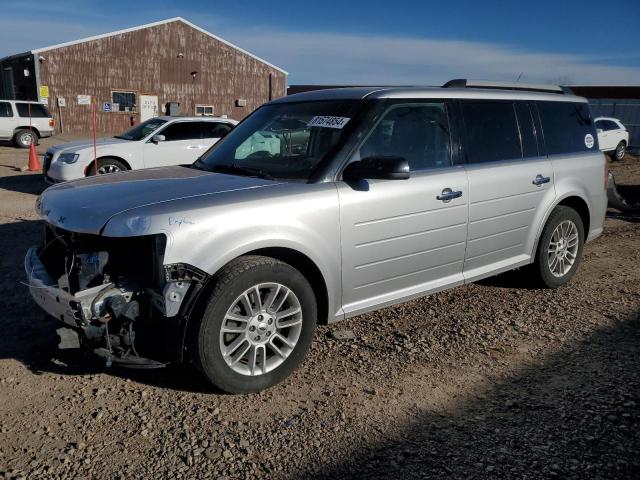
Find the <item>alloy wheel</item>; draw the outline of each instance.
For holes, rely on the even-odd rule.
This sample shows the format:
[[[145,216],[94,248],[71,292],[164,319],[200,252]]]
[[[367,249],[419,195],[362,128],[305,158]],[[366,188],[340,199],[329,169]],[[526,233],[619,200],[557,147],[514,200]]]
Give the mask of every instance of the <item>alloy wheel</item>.
[[[98,172],[100,174],[104,174],[120,172],[122,170],[116,165],[110,164],[106,164],[99,167]]]
[[[570,220],[565,220],[556,227],[552,234],[548,248],[548,265],[551,272],[555,277],[562,277],[570,271],[577,258],[579,243],[578,229],[574,222]]]
[[[22,145],[26,146],[30,146],[33,141],[33,138],[31,134],[27,132],[24,133],[19,136],[19,141]]]
[[[300,336],[303,321],[300,301],[292,290],[279,283],[262,283],[248,288],[234,301],[225,314],[220,331],[220,346],[223,357],[228,366],[237,373],[249,376],[261,375],[273,370],[282,364],[294,350]]]

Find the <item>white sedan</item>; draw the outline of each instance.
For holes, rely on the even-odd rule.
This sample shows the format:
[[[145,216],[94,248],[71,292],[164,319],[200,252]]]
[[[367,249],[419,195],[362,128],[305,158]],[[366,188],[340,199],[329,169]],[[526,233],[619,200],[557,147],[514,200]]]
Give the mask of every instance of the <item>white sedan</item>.
[[[97,143],[94,163],[94,147],[92,139],[57,145],[47,150],[44,158],[43,171],[45,179],[48,183],[56,183],[98,174],[114,173],[120,171],[192,163],[210,147],[232,130],[238,122],[229,118],[207,117],[168,117],[164,116],[148,120],[115,137],[100,139]]]
[[[615,160],[621,160],[624,158],[629,141],[629,133],[621,121],[615,118],[605,117],[599,117],[594,120],[597,132],[599,146],[600,150],[609,154]]]

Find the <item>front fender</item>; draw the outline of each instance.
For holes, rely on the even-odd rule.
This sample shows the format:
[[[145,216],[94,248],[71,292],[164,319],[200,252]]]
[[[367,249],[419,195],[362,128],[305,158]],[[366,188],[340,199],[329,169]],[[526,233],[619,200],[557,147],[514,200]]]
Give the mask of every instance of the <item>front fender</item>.
[[[329,321],[339,315],[341,299],[341,269],[339,211],[337,192],[334,184],[291,184],[284,187],[277,195],[264,189],[247,190],[234,195],[211,198],[190,198],[129,210],[110,219],[102,234],[116,237],[164,233],[168,240],[164,260],[165,264],[186,263],[212,275],[233,259],[253,251],[268,248],[285,248],[297,251],[310,259],[315,264],[322,275],[326,284],[329,304]]]

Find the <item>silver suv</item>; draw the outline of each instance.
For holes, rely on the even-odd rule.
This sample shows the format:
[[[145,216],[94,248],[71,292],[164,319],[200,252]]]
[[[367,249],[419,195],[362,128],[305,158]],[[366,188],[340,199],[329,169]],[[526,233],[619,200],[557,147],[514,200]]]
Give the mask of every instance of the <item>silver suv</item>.
[[[584,243],[602,233],[606,204],[606,161],[599,149],[587,102],[556,87],[453,81],[441,88],[346,88],[293,95],[263,105],[191,165],[132,171],[74,181],[48,188],[37,201],[37,209],[46,223],[44,242],[26,253],[25,267],[32,296],[41,307],[68,326],[59,330],[62,347],[88,346],[112,365],[159,367],[171,362],[193,361],[213,384],[227,392],[256,392],[284,379],[304,359],[317,323],[329,323],[521,267],[542,287],[553,288],[566,284],[578,269]]]

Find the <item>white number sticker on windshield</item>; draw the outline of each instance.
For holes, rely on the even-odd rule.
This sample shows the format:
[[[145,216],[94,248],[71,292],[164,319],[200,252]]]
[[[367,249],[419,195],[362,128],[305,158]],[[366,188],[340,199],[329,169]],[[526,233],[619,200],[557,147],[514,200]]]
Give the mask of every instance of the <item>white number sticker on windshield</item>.
[[[346,117],[326,116],[315,116],[307,123],[307,127],[320,127],[327,128],[342,129],[347,123],[351,119]]]

